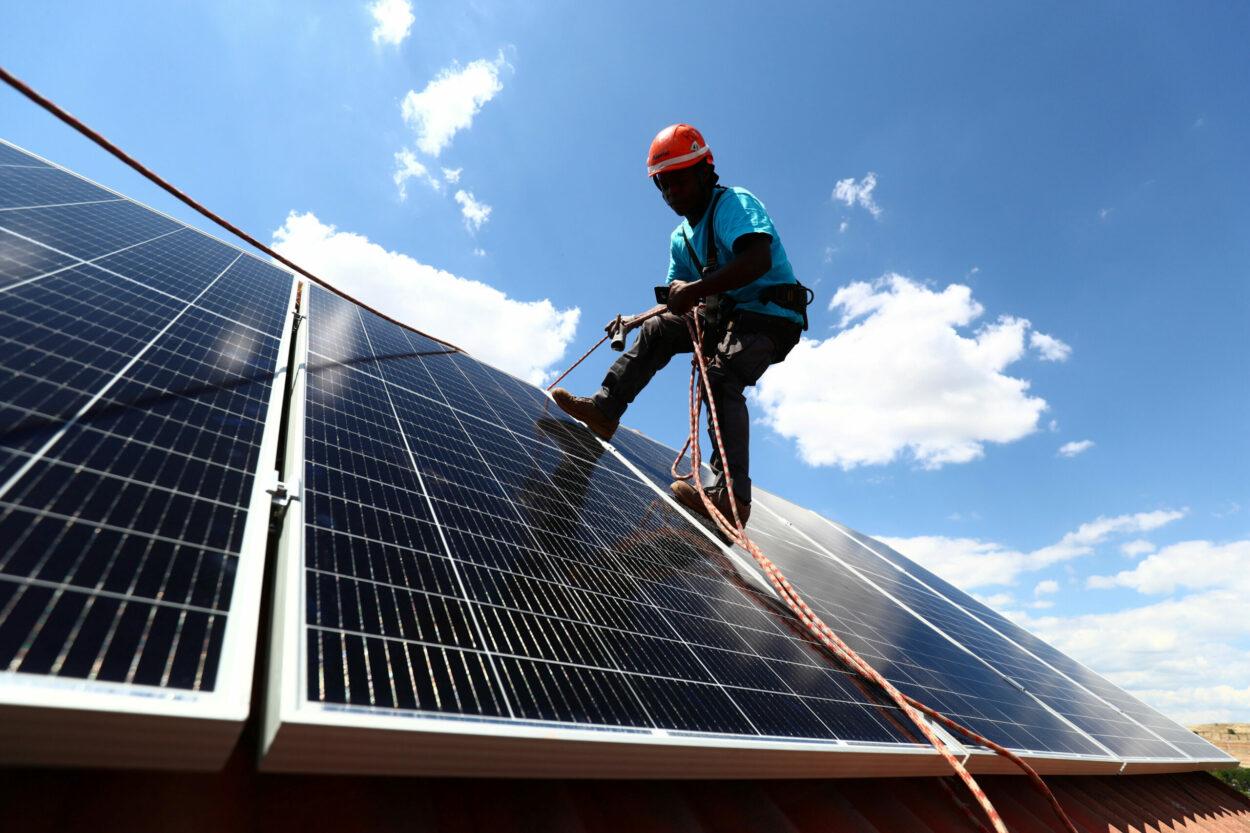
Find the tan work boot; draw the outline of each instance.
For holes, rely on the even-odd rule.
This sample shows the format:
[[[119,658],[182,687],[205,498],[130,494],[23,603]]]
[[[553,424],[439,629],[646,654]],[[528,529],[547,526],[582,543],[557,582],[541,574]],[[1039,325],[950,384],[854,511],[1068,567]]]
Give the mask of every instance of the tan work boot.
[[[619,420],[613,420],[606,417],[599,409],[590,398],[574,396],[566,390],[558,387],[551,391],[552,397],[558,407],[570,416],[584,423],[598,436],[605,441],[610,440],[619,425]]]
[[[670,486],[670,490],[674,496],[681,504],[702,517],[714,523],[695,487],[685,480],[673,481]],[[728,502],[728,495],[723,491],[717,492],[709,491],[708,495],[717,508],[732,525],[733,515]],[[751,508],[749,503],[744,503],[735,497],[739,519],[745,528],[750,515]]]

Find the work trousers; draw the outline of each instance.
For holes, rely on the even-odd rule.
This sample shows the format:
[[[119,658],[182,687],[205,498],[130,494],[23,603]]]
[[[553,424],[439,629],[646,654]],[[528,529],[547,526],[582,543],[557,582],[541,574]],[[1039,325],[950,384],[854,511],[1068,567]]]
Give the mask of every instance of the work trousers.
[[[754,385],[774,359],[777,347],[768,335],[756,332],[736,333],[732,324],[709,356],[705,353],[708,364],[708,378],[717,412],[735,494],[744,504],[751,501],[751,482],[749,474],[749,417],[743,389]],[[666,312],[644,322],[633,345],[616,360],[607,373],[600,391],[591,398],[606,416],[618,420],[636,396],[675,354],[692,352],[691,338],[685,318]],[[710,464],[716,475],[713,488],[723,489],[725,477],[718,449],[709,424],[713,453]]]

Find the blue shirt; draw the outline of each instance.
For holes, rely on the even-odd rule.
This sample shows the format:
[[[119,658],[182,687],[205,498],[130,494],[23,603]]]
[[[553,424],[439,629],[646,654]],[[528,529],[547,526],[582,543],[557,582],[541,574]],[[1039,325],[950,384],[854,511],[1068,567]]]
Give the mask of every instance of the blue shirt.
[[[771,267],[768,272],[746,286],[724,293],[735,300],[738,309],[782,317],[800,324],[803,316],[774,304],[757,300],[759,293],[765,286],[796,283],[796,278],[780,239],[763,204],[745,188],[732,187],[724,190],[717,204],[714,217],[716,250],[719,265],[723,266],[734,260],[733,243],[744,234],[762,233],[771,236]],[[701,277],[683,241],[683,230],[688,237],[699,259],[703,261],[706,250],[707,217],[706,213],[692,229],[687,220],[683,220],[672,233],[670,244],[670,260],[667,282],[671,284],[674,280],[695,281]]]

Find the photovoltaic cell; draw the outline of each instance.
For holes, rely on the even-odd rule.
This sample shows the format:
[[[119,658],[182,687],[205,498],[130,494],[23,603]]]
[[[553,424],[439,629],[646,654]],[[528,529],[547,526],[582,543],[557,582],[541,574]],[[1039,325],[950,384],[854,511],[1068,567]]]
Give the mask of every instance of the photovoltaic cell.
[[[254,486],[291,285],[290,275],[6,145],[0,145],[0,513],[0,671],[12,680],[69,679],[200,692],[215,691]]]
[[[18,167],[14,166],[5,171],[5,191],[0,196],[0,217],[8,210],[73,203],[121,201],[121,197],[67,172],[51,167]]]
[[[0,166],[43,167],[50,167],[47,163],[26,153],[19,149],[0,141]]]
[[[515,723],[547,722],[616,731],[664,730],[717,735],[879,743],[914,743],[904,722],[843,670],[835,668],[757,591],[743,581],[718,549],[581,429],[553,413],[548,399],[529,386],[313,288],[309,300],[309,357],[305,419],[304,561],[305,695],[309,703],[389,714],[406,712]]]

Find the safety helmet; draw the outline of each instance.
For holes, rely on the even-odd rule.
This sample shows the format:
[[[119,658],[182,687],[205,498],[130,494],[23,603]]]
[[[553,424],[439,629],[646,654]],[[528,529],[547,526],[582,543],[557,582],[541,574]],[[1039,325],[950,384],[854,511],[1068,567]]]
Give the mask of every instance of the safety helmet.
[[[652,177],[665,171],[676,170],[693,166],[704,160],[711,163],[713,159],[712,153],[698,130],[689,124],[679,123],[665,128],[658,133],[651,143],[647,161],[647,176]]]

